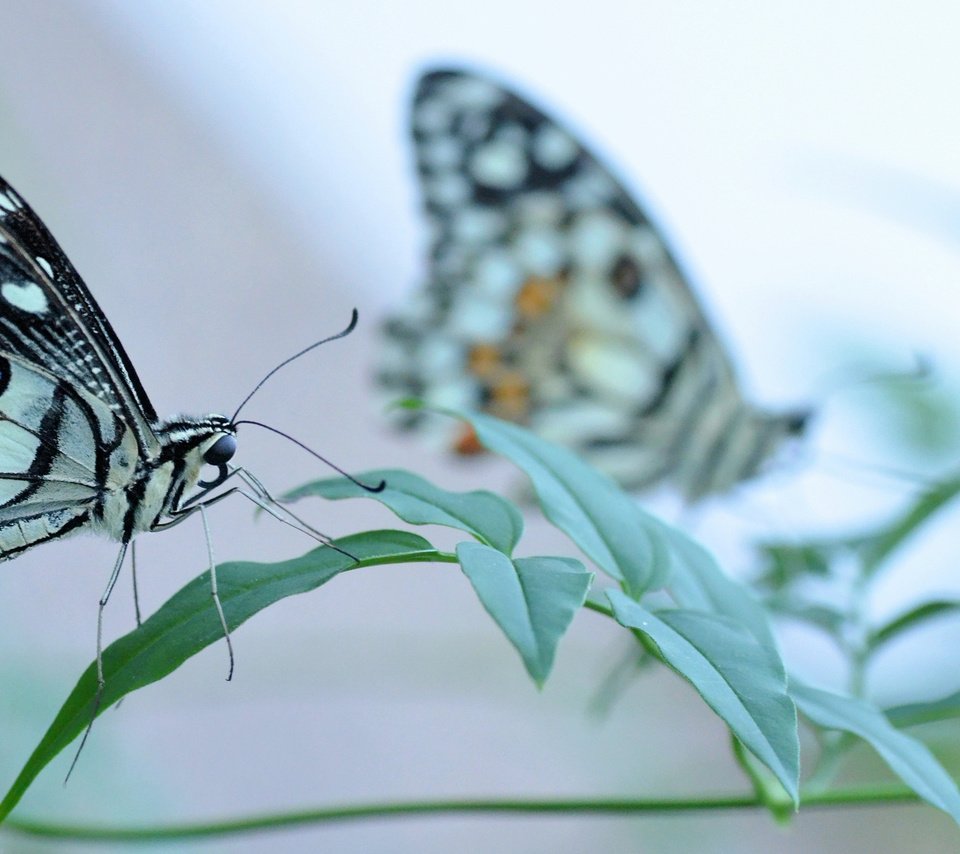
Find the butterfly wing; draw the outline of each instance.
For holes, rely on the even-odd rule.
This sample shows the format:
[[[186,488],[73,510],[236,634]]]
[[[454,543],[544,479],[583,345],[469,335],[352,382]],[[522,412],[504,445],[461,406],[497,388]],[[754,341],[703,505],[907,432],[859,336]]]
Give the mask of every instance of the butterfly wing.
[[[0,559],[8,559],[36,544],[65,535],[84,526],[102,524],[105,497],[128,483],[141,456],[157,447],[156,415],[119,341],[72,265],[36,214],[9,185],[0,178]]]
[[[14,355],[78,386],[103,402],[134,429],[140,449],[155,449],[157,444],[153,429],[157,416],[128,357],[109,323],[76,271],[38,216],[4,180],[0,178],[0,351]]]
[[[425,398],[429,404],[480,409],[527,425],[545,436],[573,447],[630,487],[644,487],[670,475],[691,500],[752,475],[789,424],[744,403],[732,367],[667,244],[636,201],[578,140],[526,100],[482,77],[463,71],[434,71],[421,78],[413,101],[412,130],[425,209],[432,230],[430,282],[406,310],[386,325],[390,345],[382,378],[387,385]],[[457,442],[460,451],[472,449],[469,434]]]
[[[31,362],[10,354],[0,354],[0,559],[8,559],[35,544],[67,534],[89,522],[99,523],[105,495],[125,485],[136,468],[138,457],[136,441],[131,430],[105,402],[68,380],[54,376]]]

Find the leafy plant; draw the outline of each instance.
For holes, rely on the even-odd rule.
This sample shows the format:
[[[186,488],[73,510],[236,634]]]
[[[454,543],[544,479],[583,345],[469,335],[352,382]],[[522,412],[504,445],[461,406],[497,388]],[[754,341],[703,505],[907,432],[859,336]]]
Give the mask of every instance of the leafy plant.
[[[736,798],[695,797],[660,801],[592,799],[523,800],[362,805],[205,825],[158,828],[71,828],[7,817],[38,774],[81,733],[89,721],[129,693],[164,677],[222,635],[205,573],[184,586],[137,629],[114,642],[103,652],[106,692],[97,708],[95,664],[86,669],[0,804],[0,819],[21,832],[79,838],[148,841],[363,816],[453,811],[616,812],[764,807],[780,820],[809,804],[841,804],[922,799],[960,821],[960,791],[926,746],[901,728],[918,721],[956,717],[960,709],[957,696],[882,712],[863,697],[863,671],[875,651],[892,638],[960,607],[960,603],[937,600],[917,607],[850,640],[850,625],[861,620],[856,600],[903,541],[960,491],[960,478],[939,484],[898,518],[866,535],[793,545],[763,545],[766,567],[758,585],[764,600],[723,573],[711,556],[689,537],[648,514],[606,477],[591,469],[571,453],[541,440],[519,427],[477,414],[457,413],[470,423],[482,445],[514,462],[530,479],[541,512],[579,551],[580,555],[514,556],[522,541],[523,517],[512,503],[490,492],[453,493],[403,470],[373,471],[359,476],[366,483],[386,479],[387,488],[372,495],[341,477],[307,484],[285,496],[288,501],[364,499],[380,501],[406,524],[446,526],[465,535],[453,551],[442,551],[416,533],[386,530],[360,533],[335,541],[339,549],[319,548],[293,560],[271,564],[232,562],[217,566],[221,602],[231,631],[274,601],[321,587],[341,573],[384,564],[435,562],[457,564],[537,686],[548,680],[559,643],[581,609],[621,626],[646,655],[688,681],[731,732],[733,752],[753,791]],[[832,635],[849,656],[853,675],[850,695],[808,687],[787,674],[771,629],[771,616],[784,613],[804,619]],[[870,744],[903,784],[898,789],[883,785],[851,791],[833,787],[834,775],[852,743]],[[828,577],[839,559],[858,562],[858,583],[848,607],[830,607],[803,598],[799,581],[811,573]],[[819,737],[821,749],[801,786],[799,728],[801,720]]]

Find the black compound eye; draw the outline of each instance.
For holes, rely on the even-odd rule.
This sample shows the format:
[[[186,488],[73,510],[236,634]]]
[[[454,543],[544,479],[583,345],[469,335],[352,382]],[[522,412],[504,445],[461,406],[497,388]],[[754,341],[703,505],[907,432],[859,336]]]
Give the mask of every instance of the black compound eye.
[[[225,434],[218,439],[204,454],[204,461],[209,464],[217,466],[223,465],[233,457],[237,448],[237,443],[236,439],[233,435]]]

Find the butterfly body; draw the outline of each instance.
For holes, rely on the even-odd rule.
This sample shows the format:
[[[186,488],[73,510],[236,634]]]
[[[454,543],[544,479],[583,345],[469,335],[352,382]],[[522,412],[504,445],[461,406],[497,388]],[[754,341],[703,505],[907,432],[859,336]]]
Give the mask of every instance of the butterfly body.
[[[205,453],[223,436],[232,436],[235,432],[225,416],[207,416],[202,418],[179,419],[172,424],[159,423],[155,429],[160,442],[157,455],[137,458],[135,468],[128,480],[122,480],[128,472],[125,456],[120,457],[111,468],[110,487],[94,510],[95,527],[117,541],[131,538],[138,533],[162,528],[175,518],[187,496],[197,487],[203,467],[209,464],[204,458]]]
[[[419,80],[412,111],[412,128],[424,205],[432,230],[429,282],[413,303],[387,323],[388,350],[381,379],[392,388],[425,398],[428,404],[478,409],[527,425],[545,437],[570,446],[629,487],[641,488],[669,478],[690,501],[725,490],[755,474],[783,439],[803,431],[806,412],[768,413],[744,401],[726,354],[660,232],[636,201],[578,140],[526,100],[486,78],[467,71],[445,70],[427,73]],[[461,452],[471,448],[468,436],[454,441]]]

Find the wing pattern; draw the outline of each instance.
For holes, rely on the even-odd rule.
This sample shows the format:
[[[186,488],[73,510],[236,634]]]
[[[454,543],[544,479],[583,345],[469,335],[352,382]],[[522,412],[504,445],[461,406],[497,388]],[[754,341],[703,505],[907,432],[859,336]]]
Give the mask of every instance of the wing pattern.
[[[425,74],[418,83],[412,111],[412,130],[425,211],[431,229],[430,272],[426,287],[386,327],[387,348],[381,379],[389,388],[424,397],[429,404],[479,409],[526,424],[548,438],[569,445],[630,487],[641,488],[670,477],[690,501],[726,489],[753,475],[786,435],[802,431],[807,413],[769,414],[744,402],[728,358],[663,237],[633,197],[576,138],[520,96],[472,72],[443,70]],[[474,450],[472,436],[463,433],[454,443],[461,453]]]
[[[154,449],[157,443],[153,430],[157,416],[119,340],[78,274],[46,227],[28,204],[0,177],[0,351],[14,354],[43,367],[51,373],[75,383],[100,399],[132,425],[142,449]]]

